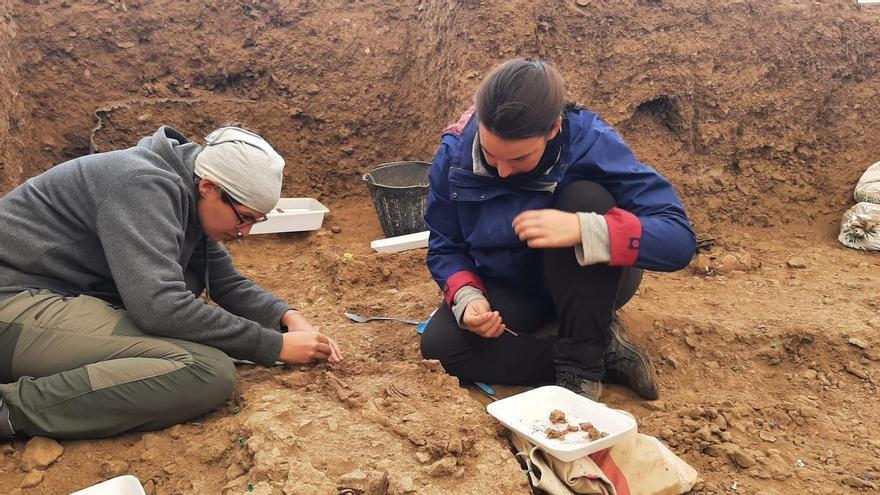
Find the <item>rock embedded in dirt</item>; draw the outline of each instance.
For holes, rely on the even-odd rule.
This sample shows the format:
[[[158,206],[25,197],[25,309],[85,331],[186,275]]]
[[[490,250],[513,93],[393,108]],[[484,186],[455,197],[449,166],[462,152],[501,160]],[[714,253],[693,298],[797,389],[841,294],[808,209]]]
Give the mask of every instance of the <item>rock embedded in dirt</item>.
[[[179,424],[173,426],[168,429],[169,436],[173,439],[179,439],[181,436],[182,428],[183,427]]]
[[[868,348],[868,344],[863,340],[853,337],[848,340],[849,344],[864,350]]]
[[[368,474],[360,470],[355,470],[344,474],[340,477],[341,481],[345,484],[357,484],[365,482],[368,478]]]
[[[755,465],[757,461],[754,455],[742,449],[736,448],[738,449],[733,450],[730,455],[732,459],[738,466],[746,469],[751,467]]]
[[[446,448],[448,453],[457,456],[461,455],[463,452],[463,445],[461,439],[455,438],[449,441]]]
[[[142,440],[143,438],[144,449],[148,451],[154,450],[160,448],[161,439],[158,435],[151,433],[143,435]]]
[[[101,476],[105,478],[111,478],[123,475],[129,472],[129,464],[122,460],[108,460],[101,463],[98,471]]]
[[[457,466],[457,461],[455,457],[451,456],[446,456],[427,467],[427,473],[432,477],[438,477],[450,475],[456,472]]]
[[[241,476],[246,472],[244,468],[240,465],[238,463],[234,463],[227,468],[225,475],[227,480],[231,481]]]
[[[655,400],[653,401],[641,401],[641,405],[647,409],[654,411],[666,411],[666,404],[661,400]]]
[[[846,371],[855,376],[861,379],[865,380],[869,380],[870,376],[865,369],[858,364],[854,362],[848,362],[845,367]]]
[[[711,273],[712,269],[712,264],[711,259],[708,255],[704,254],[698,254],[694,260],[691,264],[694,273],[703,275]]]
[[[777,441],[776,437],[770,433],[765,431],[761,431],[758,437],[765,441],[771,443],[773,443]]]
[[[878,486],[877,484],[867,480],[850,475],[845,475],[840,478],[840,483],[853,488],[868,488],[872,490],[877,490]]]
[[[418,451],[420,452],[416,452],[415,456],[418,462],[422,464],[426,464],[431,461],[431,456],[428,452],[422,451]]]
[[[44,470],[58,459],[64,453],[64,448],[57,441],[43,437],[33,437],[27,442],[22,461],[24,471]]]
[[[786,263],[789,268],[795,268],[800,269],[807,268],[807,263],[805,259],[801,257],[795,256],[788,259]]]
[[[39,470],[35,470],[28,473],[23,479],[20,485],[21,488],[32,488],[38,486],[43,480],[44,475],[44,471]]]
[[[337,234],[341,233],[342,230],[341,227],[337,226],[338,225],[333,225],[330,230],[333,234]]]

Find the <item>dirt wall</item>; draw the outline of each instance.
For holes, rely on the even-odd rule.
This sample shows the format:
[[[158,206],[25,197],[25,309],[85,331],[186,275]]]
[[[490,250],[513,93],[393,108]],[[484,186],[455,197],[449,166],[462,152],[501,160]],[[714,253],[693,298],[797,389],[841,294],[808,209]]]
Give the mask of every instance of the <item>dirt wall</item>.
[[[15,22],[12,16],[12,2],[8,0],[0,0],[0,113],[3,117],[0,121],[0,192],[4,191],[13,183],[19,181],[20,169],[16,164],[19,149],[15,146],[15,133],[18,128],[22,110],[19,100],[19,75],[17,69],[18,62],[14,48],[17,31]]]
[[[28,136],[24,175],[36,174],[51,164],[89,151],[95,124],[116,117],[101,148],[132,145],[137,136],[165,122],[197,137],[226,121],[238,121],[264,132],[289,160],[287,192],[336,196],[365,193],[357,176],[375,163],[404,158],[429,159],[438,139],[438,130],[467,105],[479,80],[495,63],[514,55],[538,55],[554,61],[565,72],[572,96],[598,112],[619,128],[641,158],[674,179],[698,224],[707,227],[720,220],[768,226],[836,214],[848,200],[852,183],[880,150],[868,131],[876,126],[880,87],[877,46],[880,41],[880,10],[846,1],[816,3],[739,1],[723,3],[691,0],[560,3],[554,7],[524,1],[502,2],[443,1],[397,4],[371,1],[341,2],[248,3],[232,0],[184,8],[173,2],[70,2],[59,0],[35,8],[19,3],[22,91],[34,100],[22,133]]]

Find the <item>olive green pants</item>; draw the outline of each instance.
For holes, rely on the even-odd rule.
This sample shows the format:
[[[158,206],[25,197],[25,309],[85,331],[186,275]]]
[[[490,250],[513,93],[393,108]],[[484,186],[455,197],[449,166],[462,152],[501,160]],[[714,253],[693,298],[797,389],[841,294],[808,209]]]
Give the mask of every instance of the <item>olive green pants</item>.
[[[11,423],[17,434],[72,439],[104,437],[128,431],[158,429],[195,418],[213,410],[228,399],[235,388],[236,372],[230,359],[221,351],[208,346],[182,340],[147,335],[135,326],[125,310],[117,308],[104,301],[90,296],[65,297],[46,291],[25,291],[0,303],[0,394],[9,409]]]

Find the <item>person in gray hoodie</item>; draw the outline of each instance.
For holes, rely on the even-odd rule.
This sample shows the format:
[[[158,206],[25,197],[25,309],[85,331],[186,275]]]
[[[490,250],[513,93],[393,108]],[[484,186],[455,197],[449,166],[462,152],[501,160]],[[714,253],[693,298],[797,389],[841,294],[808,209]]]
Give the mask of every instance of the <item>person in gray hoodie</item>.
[[[170,127],[162,127],[132,148],[90,155],[68,161],[30,179],[0,199],[0,365],[0,437],[43,436],[67,439],[104,437],[128,431],[159,429],[203,415],[224,403],[235,389],[236,375],[230,356],[269,366],[279,361],[292,364],[320,360],[338,362],[343,358],[335,341],[317,331],[302,314],[237,272],[222,242],[247,237],[253,224],[265,219],[280,197],[284,161],[266,141],[256,134],[232,126],[211,132],[204,148]]]

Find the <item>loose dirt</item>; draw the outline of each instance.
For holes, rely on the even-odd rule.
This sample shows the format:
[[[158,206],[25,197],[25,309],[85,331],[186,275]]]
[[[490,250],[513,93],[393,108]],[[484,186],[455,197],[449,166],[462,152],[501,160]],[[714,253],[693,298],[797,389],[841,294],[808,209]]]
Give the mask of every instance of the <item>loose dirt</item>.
[[[497,62],[516,54],[544,56],[558,64],[574,95],[618,128],[639,157],[675,182],[706,248],[686,271],[650,275],[620,315],[632,339],[649,349],[659,370],[661,401],[643,402],[627,390],[611,385],[603,400],[636,416],[641,432],[660,437],[704,478],[696,493],[827,494],[873,491],[880,487],[880,424],[876,412],[880,374],[879,256],[845,249],[835,241],[838,223],[859,174],[880,156],[876,133],[880,103],[880,8],[849,2],[642,0],[543,3],[514,1],[294,2],[223,0],[204,5],[161,1],[0,1],[0,188],[8,188],[72,156],[127,146],[164,123],[197,138],[226,121],[240,122],[266,135],[288,161],[284,195],[317,197],[332,209],[321,231],[256,237],[229,245],[239,269],[295,306],[341,344],[348,359],[343,364],[282,368],[241,367],[239,395],[212,415],[162,431],[94,441],[62,442],[60,446],[15,441],[0,448],[0,493],[67,493],[115,475],[134,473],[150,494],[219,493],[304,494],[528,494],[526,481],[500,427],[484,411],[485,397],[460,385],[434,363],[421,360],[413,327],[397,323],[352,324],[342,312],[424,318],[441,301],[426,270],[423,251],[383,256],[368,248],[382,233],[359,175],[374,164],[402,159],[430,159],[443,126],[467,106],[480,77]]]

